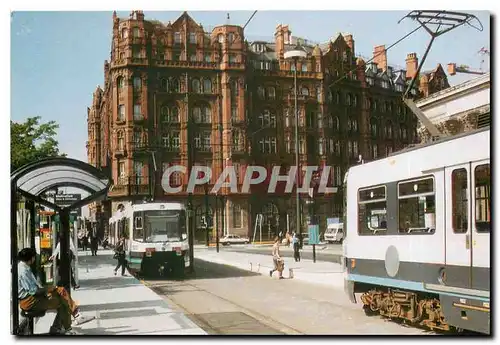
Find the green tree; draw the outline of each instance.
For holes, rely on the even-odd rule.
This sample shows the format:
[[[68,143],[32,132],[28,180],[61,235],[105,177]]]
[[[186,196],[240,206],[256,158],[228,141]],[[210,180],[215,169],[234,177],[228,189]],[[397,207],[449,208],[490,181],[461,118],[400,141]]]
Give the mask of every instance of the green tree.
[[[11,130],[11,172],[25,165],[47,157],[64,156],[66,155],[59,152],[58,146],[58,142],[55,138],[59,125],[54,121],[50,121],[46,123],[40,123],[41,116],[28,118],[24,123],[18,123],[11,120],[10,124]]]

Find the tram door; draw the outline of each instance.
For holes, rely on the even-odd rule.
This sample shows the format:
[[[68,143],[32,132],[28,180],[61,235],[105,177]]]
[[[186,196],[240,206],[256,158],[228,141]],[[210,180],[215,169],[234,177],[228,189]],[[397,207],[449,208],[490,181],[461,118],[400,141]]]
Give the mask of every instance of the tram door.
[[[443,280],[446,285],[451,286],[465,288],[470,288],[471,284],[471,269],[472,261],[471,238],[471,182],[470,175],[471,169],[470,164],[463,164],[445,168],[445,207],[446,211],[445,220],[445,257],[446,263],[445,276]]]
[[[490,201],[491,189],[489,160],[464,164],[445,168],[446,208],[446,277],[445,281],[446,285],[458,287],[485,290],[489,290],[490,244]]]

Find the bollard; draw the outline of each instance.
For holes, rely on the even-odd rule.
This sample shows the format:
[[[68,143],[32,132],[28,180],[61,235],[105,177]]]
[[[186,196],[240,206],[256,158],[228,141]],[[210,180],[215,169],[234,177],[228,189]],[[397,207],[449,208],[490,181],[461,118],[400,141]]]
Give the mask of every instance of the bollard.
[[[291,267],[289,270],[289,279],[293,279],[294,277],[293,273],[293,269]]]
[[[253,271],[252,267],[252,263],[250,261],[250,271]]]

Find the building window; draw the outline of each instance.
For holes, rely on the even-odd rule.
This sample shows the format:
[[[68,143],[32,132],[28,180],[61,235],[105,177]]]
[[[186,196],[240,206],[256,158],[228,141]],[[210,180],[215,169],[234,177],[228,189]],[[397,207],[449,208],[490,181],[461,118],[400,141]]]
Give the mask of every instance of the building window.
[[[201,119],[203,123],[211,123],[211,109],[207,106],[205,106],[201,108]]]
[[[316,91],[317,101],[320,102],[322,101],[322,97],[321,86],[317,86]]]
[[[257,93],[259,98],[261,99],[265,99],[265,89],[263,87],[259,86],[257,89]]]
[[[259,139],[259,142],[261,153],[276,153],[276,138],[274,137],[267,137]]]
[[[125,146],[124,143],[124,135],[123,131],[118,131],[117,136],[117,148],[119,151],[123,151]]]
[[[358,232],[362,235],[376,235],[385,234],[387,229],[387,207],[386,186],[380,186],[378,187],[372,187],[364,189],[360,189],[358,193],[358,213],[359,217]]]
[[[211,149],[211,132],[205,132],[207,131],[203,132],[203,150],[206,151],[210,151]]]
[[[370,125],[370,129],[372,137],[376,137],[377,135],[377,125],[375,120],[371,120]]]
[[[133,30],[133,37],[135,38],[140,37],[140,31],[138,27],[134,27]]]
[[[160,88],[163,90],[168,91],[169,87],[169,83],[168,79],[164,78],[163,77],[160,81]]]
[[[241,150],[241,146],[240,135],[239,131],[235,130],[233,130],[232,133],[232,142],[233,150],[237,152],[238,152]]]
[[[233,224],[233,228],[241,228],[242,226],[242,221],[241,210],[242,212],[240,205],[236,204],[232,204],[232,212]]]
[[[340,92],[336,92],[336,104],[340,104],[341,96]]]
[[[196,62],[197,60],[197,55],[195,54],[191,54],[190,57],[190,61],[192,62]]]
[[[116,120],[121,121],[125,121],[125,105],[122,104],[118,106],[118,119]]]
[[[142,82],[141,78],[139,77],[134,77],[133,80],[133,85],[134,91],[138,91],[141,90]]]
[[[230,64],[234,64],[237,63],[237,56],[234,54],[229,54],[229,62]]]
[[[231,120],[233,123],[237,123],[239,119],[238,112],[238,107],[234,105],[231,108]]]
[[[452,225],[454,233],[466,233],[468,230],[468,185],[467,170],[463,168],[459,169],[454,169],[452,172]]]
[[[398,186],[399,212],[399,232],[412,234],[419,233],[433,233],[435,230],[435,204],[434,179],[431,177],[397,184]]]
[[[141,58],[141,52],[140,48],[135,48],[135,46],[132,50],[132,54],[133,58]]]
[[[373,144],[372,151],[372,155],[373,159],[377,159],[378,155],[378,146],[377,144]]]
[[[262,127],[265,128],[275,128],[276,126],[276,115],[268,110],[264,110],[259,116],[259,119]]]
[[[211,63],[212,59],[211,58],[211,54],[205,54],[204,57],[204,61],[207,63]]]
[[[491,224],[490,212],[491,202],[491,187],[490,164],[484,164],[476,167],[474,171],[475,183],[475,226],[477,232],[490,232]]]
[[[128,30],[127,28],[123,28],[121,31],[121,37],[124,39],[128,38]]]
[[[268,94],[268,99],[273,100],[274,100],[276,95],[275,94],[275,88],[273,87],[268,87],[268,92],[267,96]]]
[[[332,103],[333,99],[333,96],[331,91],[328,91],[327,95],[327,99],[329,103]]]
[[[300,154],[304,154],[306,150],[306,142],[304,138],[300,138],[299,141],[299,152]]]
[[[204,93],[212,93],[212,83],[210,79],[204,79],[203,82],[203,89]]]
[[[228,43],[232,43],[234,40],[234,35],[233,33],[229,33],[228,36]]]
[[[180,89],[179,79],[173,78],[172,77],[170,87],[170,92],[178,93]]]
[[[141,105],[139,104],[135,104],[134,107],[134,119],[142,119],[142,114]]]
[[[118,162],[118,169],[117,173],[119,178],[123,179],[126,176],[125,161],[121,160],[119,161]],[[121,181],[119,182],[123,182],[125,181]]]
[[[351,106],[351,95],[352,94],[348,93],[346,95],[346,104],[347,106]]]
[[[196,34],[194,33],[189,33],[189,42],[192,44],[196,44]]]
[[[307,87],[302,87],[301,91],[301,95],[305,96],[309,96],[309,91]]]
[[[217,36],[218,40],[219,43],[223,43],[224,41],[224,35],[222,34],[220,34]]]
[[[118,77],[117,80],[117,85],[120,93],[121,90],[119,89],[122,89],[124,86],[124,78],[122,77]]]
[[[324,140],[323,138],[319,138],[318,141],[318,149],[319,155],[323,155],[324,153]]]
[[[201,93],[201,85],[199,80],[197,79],[193,79],[192,82],[192,91],[195,93]]]
[[[174,43],[176,44],[180,44],[181,42],[181,33],[179,32],[175,32],[174,35]]]
[[[335,186],[339,186],[342,185],[342,180],[341,167],[337,166],[338,167],[334,167],[334,172],[333,170],[334,176],[334,184]]]
[[[144,165],[144,163],[139,161],[135,161],[134,164],[134,181],[136,185],[141,185],[146,183],[145,179],[143,175]]]
[[[308,67],[306,63],[303,63],[301,67],[303,73],[304,72],[308,72]]]
[[[196,133],[194,136],[194,140],[195,146],[197,149],[201,149],[202,145],[201,135],[200,133]]]
[[[319,129],[323,128],[323,114],[318,112],[316,115],[317,115],[317,126]]]

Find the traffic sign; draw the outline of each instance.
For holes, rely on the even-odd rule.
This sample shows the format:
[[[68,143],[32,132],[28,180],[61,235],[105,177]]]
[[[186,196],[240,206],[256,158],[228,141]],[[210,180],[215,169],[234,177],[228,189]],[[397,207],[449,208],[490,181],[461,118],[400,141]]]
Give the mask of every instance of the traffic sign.
[[[310,244],[314,245],[319,244],[319,225],[310,225],[308,226],[309,238],[309,244]]]

